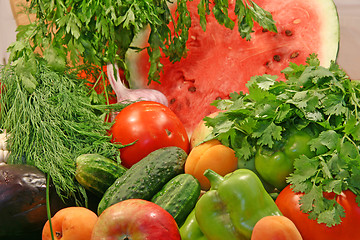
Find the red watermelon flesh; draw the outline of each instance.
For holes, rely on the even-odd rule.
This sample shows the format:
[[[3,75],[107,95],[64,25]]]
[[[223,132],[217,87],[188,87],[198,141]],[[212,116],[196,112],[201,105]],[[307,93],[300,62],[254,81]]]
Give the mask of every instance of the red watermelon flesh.
[[[333,0],[254,0],[258,5],[271,13],[276,23],[278,33],[268,32],[256,24],[250,42],[242,39],[235,25],[234,31],[219,25],[212,14],[207,17],[207,28],[205,33],[201,28],[197,11],[198,0],[187,3],[191,13],[192,23],[189,34],[189,40],[187,44],[188,52],[186,57],[179,62],[172,63],[165,58],[161,61],[164,66],[160,79],[161,84],[154,82],[147,86],[147,76],[149,68],[148,57],[146,51],[136,54],[129,55],[131,76],[130,83],[137,88],[153,88],[161,91],[167,96],[170,108],[177,114],[190,134],[198,122],[207,115],[218,109],[210,105],[214,100],[227,98],[231,92],[247,91],[245,84],[252,76],[265,74],[278,75],[280,80],[285,78],[280,72],[291,62],[303,65],[310,53],[317,53],[323,66],[328,66],[331,60],[335,60],[337,55],[339,42],[339,23],[336,9]],[[230,1],[230,8],[234,6],[234,1]]]

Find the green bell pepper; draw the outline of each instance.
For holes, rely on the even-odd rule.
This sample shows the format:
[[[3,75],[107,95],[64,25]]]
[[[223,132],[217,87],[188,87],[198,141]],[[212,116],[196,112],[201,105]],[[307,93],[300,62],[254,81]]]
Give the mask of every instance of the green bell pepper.
[[[182,226],[181,225],[180,231],[181,239],[184,240],[207,240],[207,239],[204,235],[200,229],[195,216],[195,208],[188,216],[186,220]]]
[[[210,240],[217,240],[221,239],[228,240],[237,240],[250,239],[253,228],[258,221],[265,216],[274,215],[282,215],[274,201],[265,189],[258,176],[252,171],[248,169],[239,169],[223,177],[208,168],[204,174],[209,180],[211,184],[210,190],[203,195],[198,201],[195,207],[195,215],[199,226],[204,235]]]
[[[309,157],[313,157],[315,153],[311,151],[308,142],[313,138],[308,133],[304,132],[292,132],[282,143],[278,143],[276,146],[271,149],[264,147],[259,147],[255,155],[255,166],[256,170],[263,179],[275,187],[280,190],[287,186],[286,179],[289,175],[293,172],[294,168],[293,164],[295,159],[302,155]]]

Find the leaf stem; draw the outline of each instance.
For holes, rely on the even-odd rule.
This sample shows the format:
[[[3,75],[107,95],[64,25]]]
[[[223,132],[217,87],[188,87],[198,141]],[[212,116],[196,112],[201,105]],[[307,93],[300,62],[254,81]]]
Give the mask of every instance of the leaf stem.
[[[49,195],[50,189],[50,176],[51,175],[47,174],[46,185],[46,203],[47,217],[49,222],[49,226],[51,235],[51,239],[54,240],[55,240],[53,230],[51,218],[50,200],[50,193]]]

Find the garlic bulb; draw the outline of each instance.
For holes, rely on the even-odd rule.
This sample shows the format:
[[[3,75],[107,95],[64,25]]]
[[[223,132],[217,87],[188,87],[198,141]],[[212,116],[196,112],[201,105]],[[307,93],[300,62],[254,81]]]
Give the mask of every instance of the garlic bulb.
[[[0,130],[1,134],[0,132],[0,164],[8,163],[7,162],[8,157],[10,153],[6,146],[7,136],[7,135],[5,130]]]
[[[122,82],[119,73],[118,68],[115,64],[116,73],[116,77],[115,79],[114,71],[114,67],[112,64],[108,64],[107,67],[107,75],[110,83],[117,97],[117,102],[132,101],[152,101],[160,103],[166,106],[168,106],[168,101],[165,95],[159,91],[152,89],[130,89],[125,86]]]

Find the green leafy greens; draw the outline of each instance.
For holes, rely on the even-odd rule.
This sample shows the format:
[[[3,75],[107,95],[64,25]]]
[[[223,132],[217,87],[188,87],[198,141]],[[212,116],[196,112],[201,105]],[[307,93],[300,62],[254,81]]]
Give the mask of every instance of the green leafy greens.
[[[285,134],[292,129],[312,129],[316,135],[309,143],[311,150],[315,152],[316,156],[312,158],[302,156],[296,159],[294,163],[295,170],[287,179],[294,191],[304,193],[300,201],[302,211],[308,213],[310,218],[315,219],[320,223],[324,223],[328,226],[339,224],[344,216],[344,210],[335,200],[323,197],[323,193],[332,192],[338,195],[344,190],[349,189],[357,195],[357,202],[360,203],[360,154],[359,150],[360,142],[360,86],[358,81],[351,81],[344,71],[333,61],[329,68],[322,67],[316,55],[312,54],[307,60],[306,65],[297,65],[292,63],[282,71],[288,81],[277,81],[277,76],[264,75],[252,77],[247,84],[250,93],[232,93],[230,99],[224,100],[218,100],[213,103],[218,108],[226,111],[213,118],[205,118],[207,125],[213,128],[212,134],[209,138],[216,138],[226,145],[234,149],[238,158],[242,161],[249,161],[253,158],[258,146],[265,146],[272,148],[275,143],[285,139]]]
[[[229,1],[215,0],[213,5],[212,12],[219,23],[227,27],[228,28],[233,29],[236,22],[238,26],[238,31],[241,37],[247,40],[251,40],[251,33],[253,32],[254,22],[256,22],[265,29],[270,31],[277,32],[276,26],[271,14],[260,7],[254,2],[250,0],[236,0],[235,5],[234,12],[237,17],[236,21],[232,20],[229,16]],[[204,31],[206,30],[206,15],[210,14],[210,9],[211,9],[209,0],[201,0],[198,6],[198,10],[200,17],[200,23]]]

